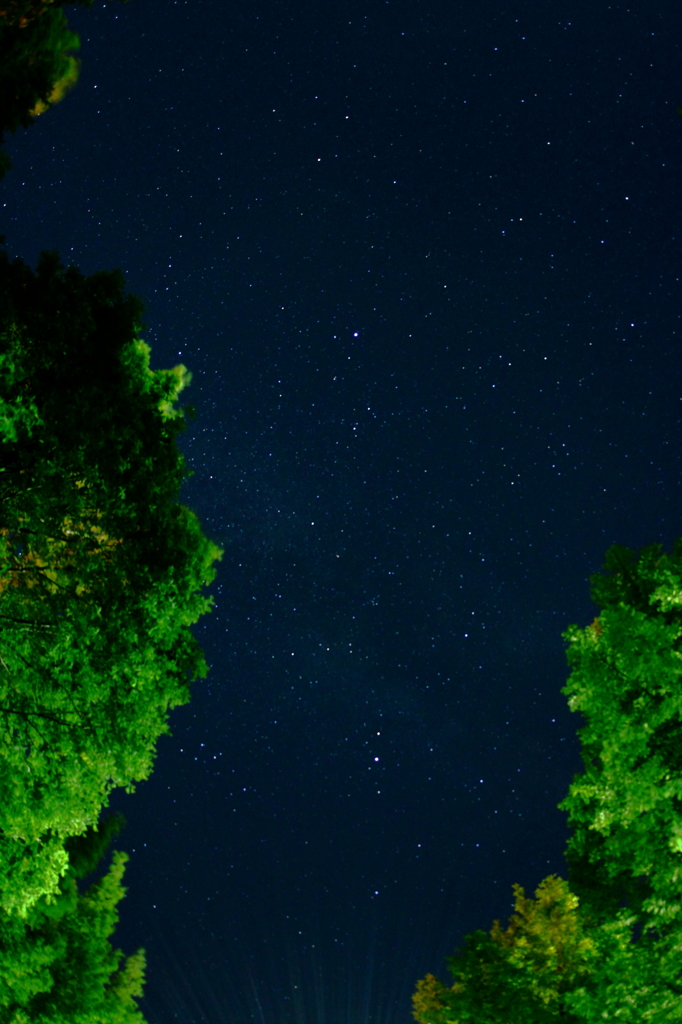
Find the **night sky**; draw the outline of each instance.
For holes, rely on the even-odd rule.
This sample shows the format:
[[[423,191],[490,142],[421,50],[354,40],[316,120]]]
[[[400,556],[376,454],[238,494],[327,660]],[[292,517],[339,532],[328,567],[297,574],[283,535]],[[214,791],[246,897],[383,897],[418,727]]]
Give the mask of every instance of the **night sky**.
[[[388,0],[135,0],[65,10],[82,39],[83,74],[75,92],[7,145],[15,166],[0,185],[0,227],[10,252],[34,264],[40,249],[56,249],[87,273],[119,267],[146,305],[145,336],[157,367],[184,362],[195,376],[187,398],[198,410],[181,443],[194,473],[182,496],[225,552],[215,584],[215,609],[196,629],[212,671],[187,706],[174,712],[151,779],[112,800],[130,822],[117,844],[131,853],[117,944],[148,950],[148,984],[142,1008],[150,1024],[410,1024],[410,993],[427,970],[445,976],[444,959],[470,931],[511,913],[513,881],[532,891],[547,873],[564,874],[565,823],[557,807],[579,765],[576,718],[566,708],[563,629],[594,618],[587,582],[614,541],[632,547],[680,536],[680,137],[682,8],[677,0]]]

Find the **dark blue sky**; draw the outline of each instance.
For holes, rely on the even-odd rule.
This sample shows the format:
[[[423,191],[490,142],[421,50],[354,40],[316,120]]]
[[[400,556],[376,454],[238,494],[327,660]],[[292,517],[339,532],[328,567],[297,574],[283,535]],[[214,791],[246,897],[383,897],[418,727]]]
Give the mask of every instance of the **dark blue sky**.
[[[132,796],[114,798],[130,821],[118,844],[131,853],[118,940],[127,952],[144,944],[150,965],[144,1011],[150,1024],[409,1024],[411,991],[470,931],[510,912],[513,881],[532,891],[547,873],[564,871],[565,828],[557,806],[579,764],[575,721],[565,706],[564,628],[593,618],[587,583],[610,544],[672,543],[680,529],[680,136],[682,12],[678,2],[377,0],[361,3],[134,0],[66,10],[82,41],[83,74],[75,92],[7,146],[16,165],[1,184],[0,228],[10,253],[34,262],[40,249],[57,249],[87,273],[119,266],[144,304],[155,366],[187,363],[198,416],[181,442],[195,473],[184,496],[226,551],[214,589],[217,607],[199,630],[212,671],[160,743],[155,775]]]

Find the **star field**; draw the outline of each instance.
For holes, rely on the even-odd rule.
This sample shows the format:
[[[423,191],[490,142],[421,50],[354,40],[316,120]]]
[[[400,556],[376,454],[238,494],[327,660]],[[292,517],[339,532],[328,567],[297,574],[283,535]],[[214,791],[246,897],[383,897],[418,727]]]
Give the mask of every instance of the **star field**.
[[[149,964],[144,1013],[151,1024],[409,1024],[411,991],[427,971],[438,973],[465,933],[509,915],[514,881],[532,891],[549,872],[562,873],[566,829],[557,805],[579,765],[575,722],[560,691],[567,676],[561,632],[594,617],[587,581],[611,544],[671,543],[680,531],[679,338],[680,10],[672,1],[454,4],[431,0],[342,4],[134,0],[66,10],[82,41],[83,72],[76,91],[8,145],[15,167],[2,182],[2,229],[9,252],[34,262],[40,249],[57,249],[87,273],[118,266],[146,306],[146,330],[156,367],[185,363],[195,375],[187,397],[198,413],[180,442],[193,471],[183,496],[225,552],[213,590],[215,611],[196,629],[212,671],[160,744],[155,774],[132,795],[115,797],[130,823],[118,842],[131,856],[117,942],[127,950],[145,946]]]

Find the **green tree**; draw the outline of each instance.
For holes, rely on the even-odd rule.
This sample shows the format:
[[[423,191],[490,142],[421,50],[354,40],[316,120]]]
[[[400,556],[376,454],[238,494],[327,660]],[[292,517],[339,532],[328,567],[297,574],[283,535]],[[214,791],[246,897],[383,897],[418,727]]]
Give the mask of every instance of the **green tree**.
[[[480,931],[467,936],[462,952],[449,963],[456,982],[449,989],[431,975],[419,982],[414,999],[414,1016],[423,1024],[546,1022],[557,1019],[597,1024],[610,1020],[623,1024],[680,1024],[682,1012],[682,540],[669,556],[656,544],[635,552],[616,546],[608,551],[604,572],[591,577],[591,593],[601,612],[587,628],[572,627],[564,634],[571,674],[563,691],[586,724],[579,730],[584,770],[575,777],[563,804],[572,833],[567,850],[569,882],[549,878],[537,890],[537,905],[522,901],[507,933],[494,926],[490,935]],[[554,920],[558,939],[547,924]],[[548,917],[542,905],[553,908]]]
[[[75,54],[80,46],[79,36],[70,30],[62,8],[67,2],[90,7],[94,0],[0,0],[0,146],[7,132],[14,133],[20,127],[28,127],[37,117],[63,98],[77,83],[81,63]],[[11,161],[5,152],[0,148],[0,178],[11,166]]]
[[[143,949],[126,958],[109,941],[118,920],[117,905],[126,892],[121,883],[127,857],[124,853],[116,851],[105,874],[82,892],[78,883],[96,869],[107,847],[122,825],[121,815],[111,815],[96,829],[90,827],[85,835],[68,841],[69,868],[60,882],[57,898],[49,903],[43,896],[24,918],[0,912],[0,1024],[145,1024],[136,1001],[143,993],[145,957]]]
[[[56,891],[59,874],[67,867],[64,839],[80,834],[95,822],[113,787],[131,789],[152,770],[157,737],[168,730],[168,711],[189,699],[190,681],[205,676],[206,662],[190,628],[213,602],[201,591],[215,576],[213,565],[222,552],[204,536],[195,515],[178,502],[180,486],[188,474],[176,441],[185,419],[176,399],[190,379],[185,367],[155,371],[149,365],[150,349],[139,337],[141,302],[126,292],[119,272],[82,276],[74,267],[64,271],[55,254],[43,254],[35,274],[23,263],[0,258],[0,762],[0,907],[23,914],[41,895]]]
[[[22,4],[3,8],[4,17],[0,17],[0,144],[7,132],[14,133],[20,126],[27,127],[52,104],[58,102],[76,84],[80,63],[74,53],[80,46],[79,36],[70,30],[62,10],[55,6],[45,6],[37,16],[30,17],[31,6]],[[5,152],[0,150],[0,177],[12,165]]]
[[[585,769],[576,776],[561,807],[568,812],[572,833],[567,850],[570,884],[604,940],[604,962],[598,985],[576,997],[575,1003],[587,1020],[604,1020],[604,1013],[629,1021],[679,1021],[682,1017],[682,567],[682,541],[678,541],[671,556],[658,545],[647,546],[637,553],[616,545],[608,551],[604,572],[591,577],[592,597],[601,610],[591,625],[583,629],[573,626],[566,633],[571,674],[565,689],[571,709],[582,714],[585,724],[579,732]]]
[[[422,1024],[551,1024],[555,1021],[579,1021],[567,1011],[565,996],[582,982],[593,970],[597,954],[594,942],[584,931],[576,897],[570,892],[567,882],[550,875],[537,888],[534,899],[526,898],[522,886],[514,886],[515,910],[505,931],[496,920],[489,934],[480,930],[466,935],[463,947],[447,961],[454,985],[447,987],[430,974],[420,981],[413,999],[413,1016]]]

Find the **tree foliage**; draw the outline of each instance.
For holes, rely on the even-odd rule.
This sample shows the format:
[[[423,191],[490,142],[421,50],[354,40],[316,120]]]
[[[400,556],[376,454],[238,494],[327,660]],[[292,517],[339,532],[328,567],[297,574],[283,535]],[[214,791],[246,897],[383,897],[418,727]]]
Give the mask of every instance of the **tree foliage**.
[[[177,501],[187,471],[176,441],[185,419],[177,398],[190,379],[185,367],[155,371],[149,367],[150,348],[139,338],[141,303],[125,292],[119,272],[83,276],[72,267],[65,271],[54,254],[42,254],[36,274],[20,261],[0,260],[0,746],[0,906],[23,913],[43,894],[56,891],[57,878],[66,865],[64,840],[92,826],[113,787],[132,788],[151,771],[158,736],[168,731],[168,711],[189,699],[190,681],[206,674],[205,660],[190,628],[212,603],[202,590],[212,580],[219,549],[204,536],[195,515]]]
[[[659,544],[646,548],[638,555],[619,546],[609,551],[605,574],[593,578],[592,595],[603,610],[588,628],[571,627],[564,636],[569,642],[568,659],[573,671],[565,688],[571,709],[582,713],[586,723],[580,731],[584,771],[575,778],[561,807],[568,812],[572,834],[567,853],[569,863],[599,865],[606,877],[621,886],[632,902],[636,879],[647,879],[636,908],[643,916],[645,929],[664,927],[681,922],[682,812],[682,650],[682,543],[677,544],[674,555],[663,555]]]
[[[27,127],[52,104],[60,101],[77,82],[80,63],[74,52],[80,47],[79,36],[70,30],[61,8],[56,6],[43,6],[37,15],[30,16],[36,5],[18,4],[8,6],[5,0],[0,19],[0,144],[6,132],[15,132],[20,126]],[[0,176],[12,165],[6,154],[0,151]]]
[[[584,770],[575,777],[560,807],[567,812],[571,835],[566,853],[570,880],[546,879],[535,894],[539,903],[517,902],[517,913],[507,931],[475,932],[467,937],[461,954],[449,961],[455,984],[449,989],[431,975],[419,982],[414,999],[414,1016],[423,1024],[544,1022],[559,1019],[596,1024],[613,1019],[621,1024],[680,1024],[682,1008],[682,540],[669,556],[656,544],[635,552],[616,546],[608,551],[604,571],[591,578],[592,595],[601,612],[587,628],[572,626],[564,634],[571,673],[564,690],[572,710],[580,712],[585,723],[579,732]],[[553,920],[567,926],[573,945],[555,941],[540,906],[552,906]]]
[[[565,689],[571,709],[581,713],[585,722],[580,732],[584,770],[576,776],[561,807],[568,812],[572,834],[566,851],[571,885],[610,948],[599,985],[579,1001],[586,1020],[601,1020],[605,1011],[626,1021],[676,1021],[682,1019],[682,696],[682,541],[678,541],[672,554],[664,554],[660,545],[647,546],[638,553],[616,545],[608,551],[604,571],[592,578],[592,596],[601,611],[588,628],[571,627],[566,633],[571,674]]]
[[[594,942],[585,934],[578,910],[578,899],[569,891],[568,882],[550,875],[537,888],[534,899],[526,898],[522,886],[514,886],[515,910],[505,931],[496,920],[490,932],[476,931],[466,936],[463,947],[447,961],[454,985],[443,986],[432,974],[419,982],[413,1000],[414,1017],[423,1024],[549,1024],[555,1021],[576,1021],[566,1010],[565,995],[592,971],[596,953]]]
[[[109,941],[118,920],[117,905],[126,892],[121,883],[127,858],[123,852],[115,852],[107,871],[83,891],[78,882],[94,871],[111,840],[121,827],[122,817],[113,814],[96,829],[91,827],[83,837],[67,841],[69,868],[60,882],[57,898],[50,903],[43,897],[36,902],[25,918],[0,912],[0,1024],[145,1024],[135,1001],[143,994],[145,957],[143,949],[126,958]]]
[[[91,7],[93,0],[0,0],[0,146],[6,132],[14,133],[20,127],[27,127],[51,106],[61,101],[77,82],[81,63],[75,53],[80,48],[80,40],[77,34],[70,30],[62,8],[68,3]],[[0,148],[0,178],[11,166],[11,161],[5,152]]]
[[[76,4],[81,6],[92,7],[94,0],[0,0],[0,19],[8,24],[23,27],[44,14],[48,9],[62,7],[68,4]]]

